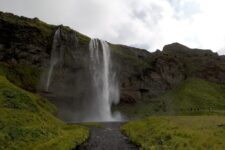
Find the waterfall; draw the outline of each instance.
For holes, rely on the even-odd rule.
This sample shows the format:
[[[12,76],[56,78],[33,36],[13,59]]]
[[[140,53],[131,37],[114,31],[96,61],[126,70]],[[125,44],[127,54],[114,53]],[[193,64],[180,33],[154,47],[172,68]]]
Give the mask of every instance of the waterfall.
[[[51,82],[52,75],[54,68],[58,62],[60,58],[60,54],[61,56],[60,51],[60,28],[58,28],[55,33],[54,35],[52,47],[51,54],[50,62],[50,66],[48,70],[47,77],[46,85],[45,87],[45,91],[49,92],[47,91],[49,91],[49,87]]]
[[[119,85],[116,74],[116,70],[111,57],[111,51],[107,42],[96,39],[92,39],[89,44],[89,52],[82,49],[77,48],[78,42],[75,34],[67,33],[63,29],[58,28],[55,33],[52,45],[51,56],[49,66],[44,75],[43,83],[45,92],[44,92],[54,103],[59,109],[58,116],[62,119],[68,122],[80,122],[103,121],[121,121],[122,118],[119,112],[111,112],[111,105],[119,103]],[[78,58],[78,54],[82,54]]]
[[[90,116],[92,116],[87,119],[89,121],[117,121],[121,120],[121,117],[119,113],[116,113],[112,114],[111,110],[111,106],[114,102],[115,104],[119,102],[119,88],[118,83],[116,79],[116,73],[113,68],[112,63],[111,57],[110,53],[111,53],[109,46],[107,42],[96,39],[92,39],[90,42],[89,46],[90,54],[90,70],[92,81],[92,86],[94,93],[95,94],[91,97],[91,101],[94,101],[93,105],[94,110]]]

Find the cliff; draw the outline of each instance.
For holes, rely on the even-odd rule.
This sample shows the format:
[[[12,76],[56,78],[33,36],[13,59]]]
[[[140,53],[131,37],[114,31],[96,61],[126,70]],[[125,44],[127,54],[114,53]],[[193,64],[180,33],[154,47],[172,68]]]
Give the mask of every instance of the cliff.
[[[78,100],[83,99],[87,96],[89,79],[87,72],[89,57],[89,44],[90,38],[80,33],[62,25],[58,26],[46,24],[37,18],[31,19],[16,16],[12,14],[0,12],[0,58],[1,66],[5,68],[6,72],[6,77],[15,84],[27,90],[35,92],[39,92],[51,99],[62,102],[63,99],[69,106],[73,100],[73,105],[77,105],[74,99]],[[158,51],[151,53],[145,50],[122,45],[109,44],[112,52],[114,67],[117,71],[117,75],[120,83],[121,99],[121,103],[135,103],[141,101],[147,102],[154,98],[159,96],[176,87],[188,78],[197,77],[212,82],[225,84],[225,57],[213,52],[209,50],[191,49],[178,43],[169,44],[164,47],[162,51]],[[49,93],[43,93],[46,75],[49,66],[54,34],[60,27],[60,47],[62,50],[62,59],[60,65],[56,67]],[[85,100],[82,105],[88,105]]]
[[[49,55],[51,48],[51,42],[55,27],[45,24],[37,19],[30,19],[22,17],[18,17],[10,14],[0,12],[0,114],[1,112],[0,121],[0,149],[19,149],[23,150],[30,149],[60,149],[65,150],[74,148],[85,141],[88,137],[89,132],[87,128],[75,125],[68,125],[66,124],[56,117],[57,110],[56,107],[47,100],[36,93],[34,93],[37,89],[42,71],[45,62],[49,60]],[[32,93],[25,90],[27,90],[34,92]]]

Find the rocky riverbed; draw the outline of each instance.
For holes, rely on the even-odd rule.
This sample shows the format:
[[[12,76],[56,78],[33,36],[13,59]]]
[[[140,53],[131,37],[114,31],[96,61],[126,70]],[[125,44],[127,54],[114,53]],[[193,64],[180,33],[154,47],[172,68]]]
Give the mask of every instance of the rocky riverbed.
[[[76,150],[138,150],[138,147],[132,143],[131,143],[129,139],[120,132],[120,128],[123,123],[119,122],[105,122],[103,123],[99,123],[99,125],[97,126],[90,126],[90,137],[88,141],[82,145],[77,148]]]

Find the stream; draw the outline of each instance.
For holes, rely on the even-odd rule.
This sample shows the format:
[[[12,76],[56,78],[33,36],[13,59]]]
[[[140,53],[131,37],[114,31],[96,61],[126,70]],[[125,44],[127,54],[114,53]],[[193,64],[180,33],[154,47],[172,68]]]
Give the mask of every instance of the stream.
[[[102,122],[104,123],[99,123],[100,127],[92,126],[90,128],[90,136],[89,140],[85,143],[81,145],[75,149],[73,150],[138,150],[138,147],[130,142],[130,140],[120,132],[120,128],[123,123],[119,122]]]

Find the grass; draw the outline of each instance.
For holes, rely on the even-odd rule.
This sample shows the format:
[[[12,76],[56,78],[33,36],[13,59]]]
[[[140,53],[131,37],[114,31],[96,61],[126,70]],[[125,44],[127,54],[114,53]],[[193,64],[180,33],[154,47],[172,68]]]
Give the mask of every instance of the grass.
[[[17,86],[18,86],[26,90],[33,92],[35,92],[39,81],[41,72],[40,69],[33,67],[32,67],[25,65],[18,64],[16,65],[11,65],[4,63],[1,62],[0,65],[0,74],[6,76],[7,79],[11,82]]]
[[[132,142],[137,143],[141,148],[139,149],[152,150],[191,150],[189,149],[196,150],[225,150],[225,116],[169,116],[167,117],[150,117],[143,120],[130,122],[122,126],[122,132],[130,138]]]
[[[174,89],[169,91],[163,95],[156,98],[151,99],[144,102],[140,102],[136,104],[132,105],[122,105],[117,107],[120,111],[129,117],[133,118],[137,118],[144,117],[151,115],[200,115],[204,114],[219,115],[225,115],[225,85],[221,84],[218,84],[206,81],[202,79],[196,78],[190,78],[183,82]]]
[[[134,68],[138,71],[136,72],[140,72],[144,69],[149,67],[150,63],[148,63],[148,61],[142,59],[137,57],[137,54],[134,52],[138,50],[134,48],[132,49],[133,48],[128,48],[121,45],[111,44],[109,44],[110,47],[114,56],[115,61],[119,61],[123,64],[129,64],[133,66],[134,66]]]
[[[23,28],[25,27],[30,28],[37,29],[39,34],[32,35],[35,36],[35,42],[40,42],[38,43],[44,44],[50,47],[51,45],[55,30],[59,27],[57,26],[48,24],[42,21],[37,18],[34,18],[32,19],[21,16],[21,17],[14,15],[10,13],[4,13],[0,11],[0,20],[2,20],[15,26]],[[90,40],[90,38],[89,37],[71,29],[69,27],[60,25],[65,32],[72,32],[76,33],[76,35],[79,41],[79,44],[87,46]],[[21,33],[18,33],[15,35],[23,38],[24,35],[21,35]]]
[[[56,110],[55,106],[50,103],[41,97],[33,94],[22,89],[14,85],[8,81],[5,77],[1,75],[0,78],[0,142],[0,149],[11,150],[17,149],[24,150],[33,149],[37,149],[52,150],[50,149],[68,150],[74,148],[78,145],[85,141],[88,137],[88,129],[77,125],[67,125],[55,117]]]
[[[121,104],[113,107],[113,111],[118,111],[120,112],[130,119],[134,119],[143,118],[147,117],[151,115],[165,115],[166,113],[165,111],[164,113],[162,106],[163,108],[163,102],[159,101],[160,102],[153,102],[155,103],[149,102],[138,102],[134,104]]]
[[[195,109],[204,110],[214,111],[219,110],[225,110],[225,85],[221,84],[218,84],[210,82],[200,79],[196,78],[192,78],[185,81],[184,83],[174,90],[166,95],[166,97],[170,97],[172,101],[172,104],[173,110],[178,111],[197,110]],[[178,109],[180,110],[175,110]]]
[[[31,19],[24,17],[19,17],[14,15],[10,13],[4,13],[0,12],[0,19],[1,19],[9,23],[14,24],[21,26],[27,26],[36,28],[40,31],[44,38],[46,38],[52,35],[53,30],[55,27],[55,26],[47,24],[47,23],[41,21],[37,18]]]
[[[84,45],[88,45],[91,39],[87,36],[76,31],[76,36],[78,39],[79,43]]]

